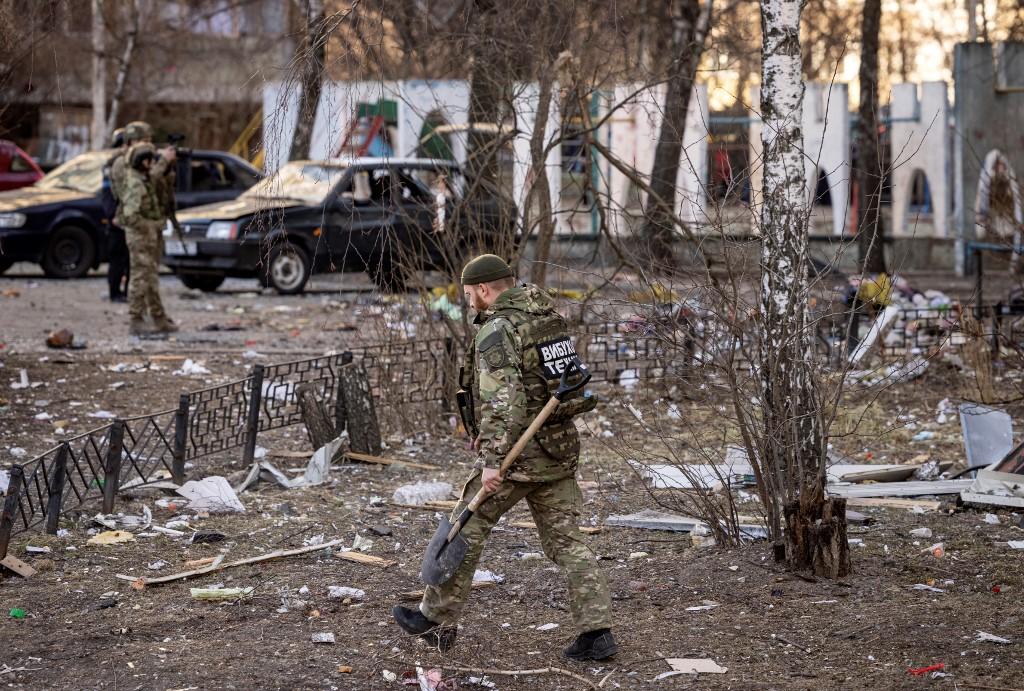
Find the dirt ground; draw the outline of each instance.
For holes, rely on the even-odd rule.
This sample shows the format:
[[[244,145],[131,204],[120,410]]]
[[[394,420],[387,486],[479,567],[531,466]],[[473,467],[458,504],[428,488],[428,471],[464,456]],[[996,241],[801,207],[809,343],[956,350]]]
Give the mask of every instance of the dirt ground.
[[[461,689],[483,688],[452,667],[528,670],[553,666],[571,671],[604,688],[845,689],[1024,687],[1024,553],[1005,544],[1024,539],[1020,515],[998,510],[999,524],[987,523],[984,511],[960,507],[921,514],[891,509],[858,509],[870,517],[868,525],[850,525],[854,573],[839,583],[787,574],[773,562],[765,542],[737,548],[696,548],[687,534],[604,527],[589,539],[609,580],[620,654],[603,664],[575,664],[559,655],[574,636],[563,579],[551,562],[518,557],[541,549],[534,529],[511,525],[530,519],[525,506],[517,507],[493,533],[479,566],[504,576],[504,583],[474,591],[461,624],[456,647],[445,655],[401,634],[390,619],[390,608],[417,587],[420,556],[438,518],[433,511],[397,507],[387,503],[397,486],[434,478],[460,486],[473,459],[463,442],[440,432],[410,434],[387,428],[388,455],[438,466],[435,472],[365,465],[336,466],[329,485],[288,491],[264,483],[241,495],[245,514],[201,516],[156,505],[162,494],[152,490],[121,496],[116,510],[137,515],[148,505],[158,525],[174,519],[227,534],[225,541],[200,545],[163,535],[105,547],[86,545],[97,504],[62,521],[67,538],[27,532],[13,538],[10,552],[40,569],[32,579],[3,578],[0,588],[0,685],[34,689],[236,689],[275,688],[397,689],[416,666],[444,668]],[[270,362],[319,353],[372,337],[378,301],[355,285],[326,283],[325,292],[293,298],[254,293],[249,282],[229,282],[228,291],[196,299],[165,277],[163,291],[184,330],[169,342],[128,341],[123,307],[104,302],[105,285],[99,277],[64,283],[23,275],[0,278],[0,289],[20,292],[0,299],[0,464],[16,462],[10,448],[23,448],[26,460],[54,445],[59,438],[102,425],[101,410],[120,415],[172,408],[179,392],[243,376],[252,362]],[[939,423],[941,400],[958,403],[957,372],[937,365],[915,382],[849,397],[861,425],[834,439],[834,450],[860,462],[905,462],[921,457],[963,460],[956,413]],[[586,493],[581,525],[601,526],[606,516],[652,507],[652,497],[616,450],[618,440],[643,443],[634,420],[611,402],[587,418],[580,474]],[[351,544],[357,535],[374,542],[368,553],[398,562],[387,569],[344,561],[324,550],[136,591],[115,575],[156,576],[184,570],[183,562],[224,553],[232,560],[300,546],[319,535]],[[301,426],[258,439],[279,469],[301,468],[303,460],[276,453],[312,450]],[[586,689],[584,682],[555,674],[508,677],[486,675],[498,689]],[[723,674],[654,678],[669,669],[665,657],[710,658],[729,670]],[[192,600],[188,588],[217,585],[255,588],[252,598],[224,604]],[[676,400],[685,419],[713,427],[718,404],[713,395]],[[84,351],[50,351],[42,344],[48,330],[68,326],[88,342]],[[197,460],[192,477],[241,471],[239,458],[227,455]],[[327,598],[329,585],[364,589],[365,600],[347,604]],[[204,362],[211,376],[174,375],[185,356]],[[23,367],[37,388],[11,391]],[[938,675],[913,676],[907,669],[944,664]],[[316,632],[333,632],[335,645],[312,644]],[[604,387],[604,399],[618,403],[629,394]],[[938,559],[924,549],[941,540],[947,553]],[[977,640],[979,631],[1011,640],[1006,644]],[[919,526],[934,531],[927,541],[908,535]],[[49,555],[26,554],[27,545],[51,547]],[[707,600],[720,604],[708,611],[685,611]],[[646,401],[651,414],[660,415],[665,402]],[[931,440],[912,441],[921,429],[935,432]],[[944,592],[915,591],[914,584],[929,584]],[[26,611],[24,620],[8,616],[14,607]],[[1008,387],[1015,373],[1001,373]]]

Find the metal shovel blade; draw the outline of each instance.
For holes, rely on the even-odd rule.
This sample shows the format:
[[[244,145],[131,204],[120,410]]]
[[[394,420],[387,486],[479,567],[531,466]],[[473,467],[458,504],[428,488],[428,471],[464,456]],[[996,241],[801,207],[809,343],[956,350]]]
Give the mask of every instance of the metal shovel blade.
[[[468,544],[460,533],[448,544],[447,537],[453,525],[445,515],[441,521],[425,552],[421,568],[420,576],[423,583],[433,586],[439,586],[450,580],[463,560],[468,550]]]

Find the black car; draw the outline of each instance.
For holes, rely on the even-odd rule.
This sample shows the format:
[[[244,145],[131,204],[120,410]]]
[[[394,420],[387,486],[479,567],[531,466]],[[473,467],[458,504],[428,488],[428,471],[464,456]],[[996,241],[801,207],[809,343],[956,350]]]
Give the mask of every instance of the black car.
[[[180,236],[167,227],[164,261],[188,287],[213,291],[228,277],[252,277],[284,294],[301,293],[311,273],[331,271],[366,271],[381,289],[401,289],[409,269],[440,269],[452,266],[454,257],[461,256],[470,244],[481,244],[480,239],[499,227],[507,227],[514,217],[511,207],[496,195],[470,205],[459,202],[460,170],[452,160],[358,158],[347,160],[290,162],[233,201],[193,208],[177,215],[183,230]]]
[[[77,156],[50,172],[33,186],[0,193],[0,274],[5,271],[16,261],[39,262],[47,276],[63,278],[78,278],[107,259],[106,225],[99,194],[102,181],[102,168],[114,151],[102,150]],[[177,205],[183,208],[234,198],[259,180],[262,174],[244,160],[226,152],[180,149],[177,168]]]

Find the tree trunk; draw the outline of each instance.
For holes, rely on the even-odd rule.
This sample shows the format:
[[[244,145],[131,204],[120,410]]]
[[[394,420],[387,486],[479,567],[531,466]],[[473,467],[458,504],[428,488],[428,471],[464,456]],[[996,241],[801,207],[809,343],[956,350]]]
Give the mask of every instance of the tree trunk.
[[[327,41],[326,29],[327,25],[323,0],[304,0],[305,28],[304,37],[296,57],[296,62],[300,71],[300,101],[298,118],[294,132],[289,156],[289,160],[299,160],[307,158],[310,154],[311,137],[317,109],[321,94]]]
[[[544,286],[546,282],[547,263],[550,257],[550,249],[555,228],[546,159],[546,146],[545,135],[550,114],[554,75],[552,70],[541,73],[538,100],[534,125],[530,143],[531,168],[533,177],[525,202],[524,217],[528,223],[524,225],[524,234],[530,234],[534,220],[530,218],[532,212],[533,200],[537,201],[537,238],[535,247],[534,260],[531,270],[531,282],[539,286]]]
[[[878,105],[878,64],[881,0],[864,0],[859,79],[860,93],[859,118],[857,133],[855,174],[858,187],[858,246],[862,272],[868,273],[880,273],[886,271],[883,245],[884,231],[880,209],[881,192],[884,181],[884,171],[879,148]]]
[[[511,77],[506,57],[502,55],[495,38],[498,28],[498,9],[496,0],[474,0],[473,5],[474,18],[470,41],[471,68],[469,108],[468,117],[470,125],[501,125],[503,120],[503,104]],[[468,134],[467,171],[468,194],[470,198],[482,199],[497,190],[499,185],[498,147],[500,136],[482,129],[470,129]]]
[[[356,364],[346,364],[339,369],[339,385],[343,396],[351,449],[357,452],[377,455],[381,453],[382,447],[380,428],[376,414],[371,388],[365,369]]]
[[[118,69],[106,124],[106,134],[108,135],[116,128],[128,74],[131,66],[141,19],[141,4],[143,0],[136,0],[132,3],[130,23]]]
[[[92,57],[92,73],[91,96],[92,113],[91,134],[91,149],[96,150],[107,147],[106,112],[106,80],[105,27],[102,0],[92,0],[91,4],[92,20],[91,34]]]
[[[825,576],[838,571],[829,565],[848,563],[848,549],[844,540],[838,545],[836,534],[845,532],[845,513],[834,516],[824,497],[825,469],[825,440],[817,387],[811,368],[811,331],[807,322],[808,287],[807,260],[807,205],[803,157],[802,112],[804,89],[801,73],[800,18],[803,0],[776,0],[761,2],[763,43],[761,100],[763,159],[763,206],[761,211],[762,269],[758,368],[760,372],[762,431],[758,452],[764,480],[770,531],[777,544],[784,541],[784,555],[790,570],[810,569]],[[815,520],[825,516],[841,525],[818,531]],[[787,530],[782,533],[782,512],[786,512]],[[816,555],[833,554],[835,558],[817,559]]]
[[[650,188],[664,203],[659,203],[654,195],[648,195],[645,210],[644,233],[650,255],[657,268],[670,268],[675,264],[672,256],[673,234],[673,215],[677,205],[677,180],[689,105],[696,70],[699,64],[710,19],[712,5],[710,0],[702,12],[700,0],[682,0],[673,21],[673,31],[671,43],[672,61],[669,68],[662,122],[651,172]]]
[[[309,437],[314,450],[317,450],[336,438],[334,426],[329,419],[325,410],[317,395],[315,388],[308,384],[300,384],[295,390],[297,402]]]

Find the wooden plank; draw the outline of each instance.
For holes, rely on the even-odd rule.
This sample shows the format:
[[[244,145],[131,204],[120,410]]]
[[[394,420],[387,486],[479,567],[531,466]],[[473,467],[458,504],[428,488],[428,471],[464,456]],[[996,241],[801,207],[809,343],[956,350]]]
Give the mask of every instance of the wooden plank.
[[[189,578],[239,566],[308,553],[330,548],[343,543],[343,540],[339,539],[326,543],[289,550],[281,550],[266,554],[227,563],[218,560],[209,566],[160,577],[148,578],[117,574],[115,578],[132,582],[132,587],[140,590],[150,585],[157,585]]]
[[[8,554],[4,559],[0,560],[0,565],[7,569],[24,578],[28,578],[36,574],[36,570],[25,562],[12,555]]]
[[[360,564],[379,566],[382,568],[387,568],[396,565],[397,561],[388,560],[375,556],[356,551],[340,551],[335,553],[338,558]]]
[[[395,459],[387,458],[371,454],[361,453],[353,451],[348,451],[343,455],[352,460],[382,465],[395,465],[417,469],[426,470],[440,470],[437,466],[430,465]]]
[[[940,508],[941,502],[934,500],[904,499],[896,498],[858,498],[854,497],[847,500],[847,506],[896,508],[907,509],[920,508],[926,511],[934,511]]]
[[[400,599],[404,601],[413,601],[422,599],[425,592],[423,589],[404,592],[399,595]],[[474,582],[470,585],[473,590],[490,587],[497,585],[492,581],[487,581],[485,582]]]
[[[428,511],[450,511],[458,506],[458,501],[452,500],[439,500],[427,502],[422,505],[408,504],[393,502],[388,502],[388,505],[400,508],[421,510]]]

